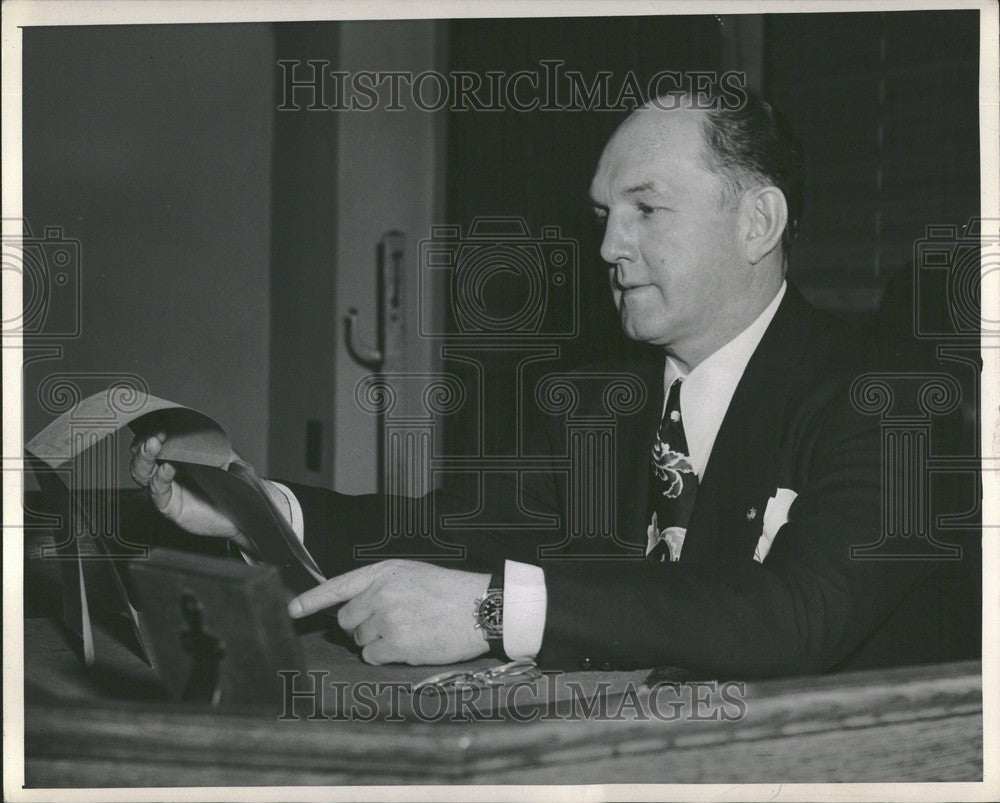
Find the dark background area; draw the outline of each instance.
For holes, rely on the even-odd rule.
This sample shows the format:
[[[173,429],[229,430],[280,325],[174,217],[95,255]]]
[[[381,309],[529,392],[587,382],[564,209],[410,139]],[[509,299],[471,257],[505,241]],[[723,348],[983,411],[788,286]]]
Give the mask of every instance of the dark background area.
[[[804,143],[806,175],[805,212],[800,239],[793,252],[791,275],[822,306],[856,310],[873,309],[883,285],[913,259],[913,249],[931,224],[964,224],[980,214],[978,13],[902,12],[896,13],[825,15],[774,15],[766,17],[766,94],[790,120]]]

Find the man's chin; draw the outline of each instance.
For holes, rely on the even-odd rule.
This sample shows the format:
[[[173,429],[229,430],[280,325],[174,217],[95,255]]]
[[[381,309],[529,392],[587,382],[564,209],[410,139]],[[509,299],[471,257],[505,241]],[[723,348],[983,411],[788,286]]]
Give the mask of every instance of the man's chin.
[[[634,318],[630,316],[623,316],[621,321],[622,329],[626,337],[632,340],[639,342],[648,343],[654,345],[660,345],[664,342],[665,334],[665,327],[652,325],[647,321],[638,321]]]

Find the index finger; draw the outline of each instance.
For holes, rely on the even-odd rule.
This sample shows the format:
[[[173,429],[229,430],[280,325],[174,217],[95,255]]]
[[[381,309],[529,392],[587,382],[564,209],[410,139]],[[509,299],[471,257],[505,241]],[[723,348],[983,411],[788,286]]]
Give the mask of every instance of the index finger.
[[[351,599],[369,588],[377,575],[380,564],[372,564],[351,571],[326,581],[320,585],[303,593],[291,601],[288,606],[289,615],[293,618],[300,618]]]

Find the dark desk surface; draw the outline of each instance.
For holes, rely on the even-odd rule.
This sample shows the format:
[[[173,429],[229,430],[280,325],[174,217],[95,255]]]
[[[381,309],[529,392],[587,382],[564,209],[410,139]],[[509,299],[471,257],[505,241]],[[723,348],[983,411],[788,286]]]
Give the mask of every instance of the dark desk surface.
[[[48,617],[25,621],[26,711],[26,782],[29,787],[63,786],[254,785],[489,783],[681,783],[879,781],[973,781],[982,779],[981,666],[975,662],[745,684],[745,715],[737,721],[623,717],[618,721],[593,717],[579,721],[485,722],[280,721],[276,710],[203,711],[161,701],[152,670],[103,631],[97,635],[98,665],[87,671],[65,642],[60,625]],[[302,638],[310,668],[328,668],[343,680],[414,682],[428,673],[427,668],[367,667],[348,652],[313,633]],[[575,675],[589,688],[602,680],[617,688],[641,683],[647,673]]]

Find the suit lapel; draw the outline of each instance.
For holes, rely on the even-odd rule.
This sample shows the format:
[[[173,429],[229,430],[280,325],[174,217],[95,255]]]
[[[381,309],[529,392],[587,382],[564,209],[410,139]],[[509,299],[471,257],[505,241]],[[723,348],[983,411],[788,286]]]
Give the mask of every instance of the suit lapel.
[[[774,492],[789,391],[795,381],[796,367],[808,342],[808,332],[814,311],[790,283],[784,298],[745,370],[721,425],[699,487],[682,554],[685,561],[713,560],[751,555],[761,527],[766,499]]]

